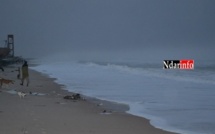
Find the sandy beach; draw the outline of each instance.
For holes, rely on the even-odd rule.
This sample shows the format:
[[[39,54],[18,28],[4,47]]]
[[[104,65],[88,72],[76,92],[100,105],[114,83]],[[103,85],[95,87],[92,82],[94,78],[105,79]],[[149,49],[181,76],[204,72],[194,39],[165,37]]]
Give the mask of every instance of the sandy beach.
[[[64,85],[60,85],[54,82],[55,79],[49,78],[45,75],[32,70],[30,70],[30,84],[28,88],[24,82],[24,86],[20,86],[20,80],[16,79],[17,73],[15,70],[18,68],[10,67],[5,68],[5,72],[1,72],[0,78],[1,77],[8,79],[15,80],[15,83],[8,86],[4,84],[0,90],[0,133],[3,134],[171,134],[171,132],[164,131],[151,126],[148,120],[143,118],[131,115],[119,110],[115,111],[104,106],[100,106],[100,101],[92,103],[89,99],[84,100],[80,100],[76,101],[63,99],[67,95],[72,95],[72,93],[62,90]],[[16,92],[17,91],[23,91],[28,95],[24,98],[20,99]],[[112,112],[110,113],[103,113],[104,110]],[[32,94],[28,93],[32,92]]]

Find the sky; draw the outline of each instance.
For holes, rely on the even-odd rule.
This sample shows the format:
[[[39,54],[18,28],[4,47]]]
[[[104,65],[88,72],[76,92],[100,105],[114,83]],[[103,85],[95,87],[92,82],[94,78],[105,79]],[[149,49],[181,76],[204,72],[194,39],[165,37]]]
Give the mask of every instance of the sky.
[[[57,55],[68,55],[74,58],[95,59],[141,60],[147,58],[151,60],[158,59],[188,58],[189,59],[215,59],[215,1],[213,0],[0,0],[0,45],[2,46],[8,34],[14,34],[15,42],[15,55],[20,56],[34,58]]]

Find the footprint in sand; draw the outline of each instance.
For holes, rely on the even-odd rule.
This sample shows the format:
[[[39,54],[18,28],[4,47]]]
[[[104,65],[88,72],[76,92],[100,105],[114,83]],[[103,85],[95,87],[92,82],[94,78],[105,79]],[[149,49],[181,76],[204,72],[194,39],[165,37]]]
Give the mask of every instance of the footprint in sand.
[[[22,130],[21,130],[23,134],[28,134],[28,132],[26,128],[22,128]]]
[[[47,133],[44,128],[41,128],[42,134],[47,134]]]

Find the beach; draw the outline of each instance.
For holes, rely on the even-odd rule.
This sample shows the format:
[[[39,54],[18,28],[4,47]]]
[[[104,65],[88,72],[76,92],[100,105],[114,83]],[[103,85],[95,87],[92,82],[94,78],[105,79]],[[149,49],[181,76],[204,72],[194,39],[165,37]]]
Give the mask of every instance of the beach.
[[[13,80],[15,80],[14,84],[10,84],[9,86],[3,85],[0,91],[0,133],[3,134],[58,134],[60,133],[65,134],[69,134],[73,133],[78,134],[91,134],[89,133],[98,134],[144,134],[142,133],[151,134],[171,134],[171,132],[167,132],[160,129],[155,128],[151,126],[148,120],[143,118],[131,115],[119,110],[120,111],[113,111],[102,106],[98,105],[102,102],[93,102],[87,99],[85,100],[76,100],[78,101],[64,99],[64,96],[74,94],[63,89],[63,85],[60,85],[54,82],[55,79],[49,77],[36,71],[30,70],[30,84],[27,88],[24,82],[24,86],[20,86],[20,81],[16,77],[17,73],[15,67],[9,67],[5,68],[5,72],[2,72],[1,77]],[[28,95],[24,98],[20,98],[16,93],[16,91],[23,91]]]

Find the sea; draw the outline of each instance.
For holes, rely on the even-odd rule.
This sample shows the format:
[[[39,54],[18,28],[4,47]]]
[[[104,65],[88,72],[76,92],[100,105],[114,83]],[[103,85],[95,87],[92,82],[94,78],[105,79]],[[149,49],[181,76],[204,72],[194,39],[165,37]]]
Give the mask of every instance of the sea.
[[[207,61],[203,60],[195,60],[194,70],[163,69],[163,61],[133,61],[114,62],[108,61],[93,61],[55,60],[47,62],[48,61],[35,60],[39,65],[31,67],[31,69],[47,74],[50,78],[56,78],[57,83],[65,85],[65,89],[72,92],[80,93],[84,95],[121,104],[125,104],[129,106],[129,110],[125,112],[149,119],[151,124],[157,128],[173,132],[184,134],[215,134],[215,62],[211,60]]]

